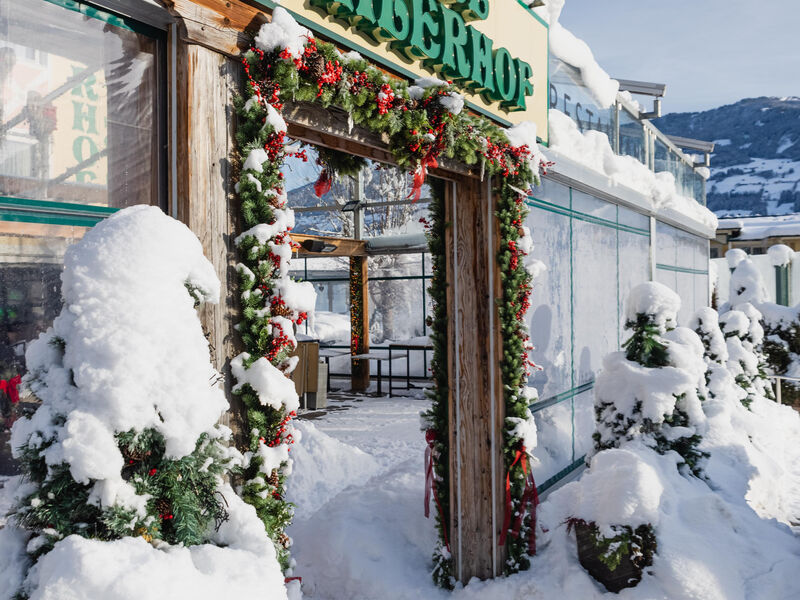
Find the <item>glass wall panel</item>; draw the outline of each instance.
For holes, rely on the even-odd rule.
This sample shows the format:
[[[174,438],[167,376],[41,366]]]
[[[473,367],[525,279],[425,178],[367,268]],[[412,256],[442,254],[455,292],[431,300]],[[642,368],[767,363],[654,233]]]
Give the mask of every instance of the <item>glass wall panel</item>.
[[[529,381],[529,385],[536,387],[542,399],[567,391],[572,387],[571,364],[571,309],[570,218],[544,208],[532,207],[525,224],[530,227],[534,245],[533,256],[543,262],[547,268],[533,283],[530,308],[526,316],[534,349],[531,355],[532,361],[544,368],[540,371],[534,371]]]
[[[657,264],[674,265],[678,265],[678,247],[677,238],[680,232],[675,228],[658,221],[656,225],[656,260]]]
[[[573,449],[573,430],[572,407],[570,400],[566,400],[562,402],[539,411],[534,414],[537,430],[537,446],[533,455],[539,460],[533,461],[532,466],[535,480],[538,486],[572,463]]]
[[[578,395],[573,399],[574,409],[574,426],[575,430],[574,459],[575,461],[592,450],[593,446],[592,435],[595,429],[594,402],[594,390],[589,390]]]
[[[623,107],[619,110],[619,154],[631,156],[646,165],[646,140],[644,127],[638,119],[637,119]]]
[[[602,366],[603,356],[617,349],[619,328],[618,324],[617,255],[617,228],[600,225],[577,218],[573,221],[573,251],[574,341],[573,356],[575,377],[574,384],[580,385],[594,379],[595,374]],[[606,214],[609,206],[616,211],[614,206],[586,195],[581,202],[587,214],[596,215]],[[581,193],[573,191],[573,201]],[[590,212],[590,202],[595,206]]]
[[[117,207],[143,203],[158,204],[164,188],[160,114],[166,107],[158,106],[159,86],[165,73],[157,39],[160,35],[79,2],[64,3],[70,9],[42,0],[4,0],[0,6],[0,120],[3,124],[0,136],[0,196]]]
[[[533,187],[533,195],[536,199],[541,200],[553,205],[566,209],[570,209],[571,196],[571,192],[569,187],[553,181],[549,179],[541,178],[540,185]]]
[[[294,259],[291,265],[290,276],[298,280],[307,280],[313,282],[317,294],[314,323],[306,321],[300,329],[301,333],[308,335],[325,343],[349,345],[350,341],[349,304],[349,260],[345,257],[319,257],[321,258]]]
[[[650,258],[649,253],[650,239],[648,231],[649,219],[645,216],[619,206],[619,223],[627,225],[629,229],[619,229],[619,289],[620,307],[619,326],[620,330],[618,339],[621,345],[629,335],[624,328],[625,305],[631,290],[637,285],[650,279]]]

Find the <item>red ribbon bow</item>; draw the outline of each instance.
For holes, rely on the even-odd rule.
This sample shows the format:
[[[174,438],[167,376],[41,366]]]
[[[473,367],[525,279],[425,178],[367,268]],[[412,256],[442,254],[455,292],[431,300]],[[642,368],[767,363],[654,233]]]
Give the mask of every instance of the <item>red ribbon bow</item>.
[[[8,380],[0,380],[0,390],[6,393],[13,404],[19,402],[19,394],[18,387],[21,382],[21,377],[17,375]]]
[[[438,168],[438,162],[436,157],[431,154],[427,154],[421,161],[414,174],[412,190],[406,198],[411,198],[413,195],[413,203],[419,200],[421,196],[422,187],[426,180],[428,168]]]
[[[531,556],[536,554],[536,542],[537,508],[539,504],[539,499],[532,471],[528,472],[527,459],[527,452],[523,444],[516,452],[515,458],[507,474],[505,488],[506,502],[504,522],[499,541],[500,546],[504,546],[506,542],[506,535],[510,528],[512,537],[518,537],[521,529],[526,507],[531,504],[531,525],[528,543],[528,552]],[[519,461],[526,477],[525,486],[513,527],[511,529],[511,520],[512,502],[510,484],[510,472]]]
[[[425,452],[425,468],[426,476],[424,506],[424,514],[426,518],[430,518],[430,503],[431,491],[433,494],[434,500],[438,510],[442,527],[442,531],[446,548],[450,551],[447,533],[447,524],[445,520],[443,511],[439,501],[434,479],[433,466],[433,447],[436,440],[436,431],[432,429],[427,429],[425,435],[427,446]]]
[[[329,192],[332,186],[332,178],[327,168],[322,170],[317,180],[314,185],[314,190],[316,197],[321,198],[325,194]]]

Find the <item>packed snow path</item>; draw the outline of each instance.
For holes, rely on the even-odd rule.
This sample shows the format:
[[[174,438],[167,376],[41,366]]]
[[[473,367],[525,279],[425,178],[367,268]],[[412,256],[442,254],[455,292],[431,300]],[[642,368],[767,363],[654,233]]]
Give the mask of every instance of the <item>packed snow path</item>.
[[[760,518],[742,502],[730,503],[700,480],[681,477],[663,456],[650,465],[672,492],[661,515],[665,535],[651,573],[640,585],[617,594],[608,593],[579,566],[573,535],[567,535],[559,513],[574,491],[566,486],[552,493],[542,505],[542,519],[550,525],[550,533],[540,535],[540,551],[529,571],[488,582],[475,582],[450,594],[434,586],[430,577],[430,554],[436,539],[435,525],[422,514],[424,480],[423,471],[424,443],[418,416],[429,404],[424,398],[366,398],[331,403],[333,410],[315,419],[298,422],[304,438],[292,450],[296,462],[288,494],[298,506],[295,521],[289,532],[294,541],[295,575],[303,578],[304,597],[310,600],[403,600],[407,599],[536,600],[555,597],[570,600],[617,598],[624,600],[787,600],[800,598],[800,584],[793,575],[800,567],[800,540],[792,536],[788,527],[768,517],[776,516],[786,523],[796,506],[771,507],[773,514]],[[788,422],[777,428],[775,414],[764,422],[774,429],[773,447],[764,450],[783,456],[782,469],[754,482],[756,488],[770,488],[797,503],[790,490],[800,490],[800,450],[788,441],[800,435]]]
[[[424,477],[423,462],[425,443],[420,428],[419,413],[429,407],[429,401],[420,397],[366,398],[361,401],[343,403],[353,406],[347,410],[331,411],[319,419],[299,421],[302,438],[292,451],[295,462],[288,498],[298,505],[295,520],[288,532],[293,539],[293,555],[298,563],[294,574],[303,578],[304,597],[313,600],[373,598],[417,599],[422,598],[448,598],[448,594],[436,588],[430,579],[430,557],[437,538],[433,522],[423,517]]]

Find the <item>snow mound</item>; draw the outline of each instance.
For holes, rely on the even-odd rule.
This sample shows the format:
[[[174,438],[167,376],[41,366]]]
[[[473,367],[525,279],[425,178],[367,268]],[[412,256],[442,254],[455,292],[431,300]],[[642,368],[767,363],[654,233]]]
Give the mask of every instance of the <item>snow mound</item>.
[[[648,282],[637,285],[630,293],[626,305],[626,319],[634,322],[639,314],[652,316],[657,324],[663,329],[675,325],[681,302],[680,297],[673,291],[665,285],[655,282]]]
[[[555,109],[549,110],[550,143],[549,148],[609,178],[611,185],[624,185],[643,194],[651,199],[656,210],[669,209],[688,216],[710,229],[717,229],[717,218],[713,213],[692,198],[681,195],[676,186],[674,175],[668,172],[654,173],[646,166],[633,157],[615,154],[605,133],[592,130],[581,132],[575,122],[565,114]]]
[[[743,261],[748,258],[746,252],[737,248],[733,248],[735,249],[728,250],[725,255],[729,268],[734,269]]]
[[[598,599],[608,596],[577,563],[574,537],[567,532],[566,521],[572,517],[584,517],[578,510],[587,510],[605,523],[631,515],[634,522],[648,515],[655,527],[658,546],[652,567],[645,570],[644,578],[636,588],[623,590],[618,597],[633,599],[668,598],[672,600],[765,600],[800,597],[800,581],[788,574],[800,567],[800,547],[789,528],[761,518],[740,498],[738,502],[726,500],[700,479],[680,475],[673,458],[633,443],[624,447],[628,454],[622,454],[620,450],[606,450],[595,456],[591,469],[578,482],[572,482],[553,492],[541,506],[541,543],[546,549],[534,560],[531,571],[516,579],[511,589],[523,589],[532,583],[546,598],[548,591],[565,598]],[[596,464],[615,485],[606,487],[601,478],[590,475]],[[599,508],[586,501],[597,497]],[[599,497],[604,487],[609,495],[604,499]],[[622,498],[622,508],[613,499]],[[597,463],[603,454],[612,455]],[[494,598],[488,594],[477,597]]]
[[[287,485],[287,499],[296,505],[295,518],[302,519],[312,515],[336,495],[355,482],[365,482],[377,474],[380,469],[374,457],[353,446],[345,444],[321,431],[310,421],[297,420],[294,427],[302,433],[301,440],[293,445],[294,472]]]
[[[565,491],[559,494],[562,505],[561,509],[567,514],[578,515],[587,521],[594,522],[602,529],[615,525],[628,525],[634,528],[644,524],[658,525],[660,503],[664,490],[658,473],[655,468],[635,452],[627,449],[610,449],[594,456],[591,461],[590,468],[583,477],[580,485],[565,486]]]
[[[785,266],[790,264],[796,252],[788,246],[783,244],[777,244],[770,247],[767,251],[767,253],[774,267],[775,266]]]
[[[223,491],[231,518],[221,526],[217,534],[218,542],[230,544],[226,547],[207,544],[188,547],[178,546],[156,548],[141,538],[128,537],[110,542],[87,539],[74,534],[62,540],[32,568],[24,586],[31,600],[162,600],[212,600],[253,597],[280,600],[287,599],[284,577],[277,562],[274,548],[252,506],[246,504],[228,487]]]
[[[166,216],[159,208],[141,205],[127,208],[98,224],[66,252],[62,290],[65,306],[50,328],[29,346],[26,357],[29,372],[23,381],[43,403],[32,417],[18,420],[13,427],[11,444],[15,451],[25,444],[34,448],[49,444],[44,453],[48,466],[67,463],[76,482],[94,483],[93,496],[104,506],[119,504],[142,510],[145,498],[136,496],[131,485],[122,478],[123,459],[114,437],[119,432],[152,428],[165,436],[167,457],[180,458],[192,452],[200,434],[213,431],[220,415],[229,407],[222,390],[216,383],[219,373],[211,366],[208,344],[199,325],[194,302],[218,302],[220,285],[212,264],[204,257],[199,240],[186,226]]]
[[[313,36],[309,30],[299,25],[287,10],[279,6],[273,9],[271,22],[263,24],[255,38],[256,47],[266,52],[282,49],[286,49],[293,60],[301,57],[306,43]]]

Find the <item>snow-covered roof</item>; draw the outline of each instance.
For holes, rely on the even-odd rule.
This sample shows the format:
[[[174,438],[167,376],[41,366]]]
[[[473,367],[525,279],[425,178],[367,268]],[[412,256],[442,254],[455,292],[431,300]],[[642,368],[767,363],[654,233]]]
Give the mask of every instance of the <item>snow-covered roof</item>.
[[[737,240],[757,240],[775,237],[800,236],[800,214],[782,216],[771,216],[728,219],[720,219],[718,229],[735,229],[741,232],[734,238]]]

